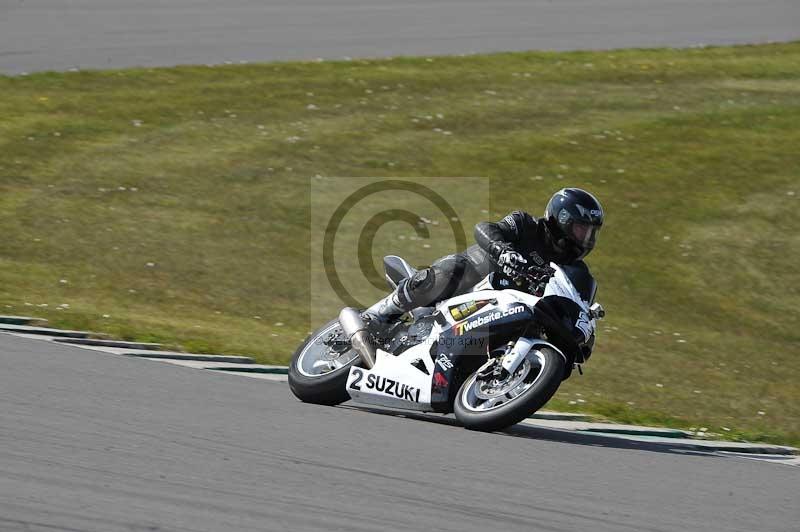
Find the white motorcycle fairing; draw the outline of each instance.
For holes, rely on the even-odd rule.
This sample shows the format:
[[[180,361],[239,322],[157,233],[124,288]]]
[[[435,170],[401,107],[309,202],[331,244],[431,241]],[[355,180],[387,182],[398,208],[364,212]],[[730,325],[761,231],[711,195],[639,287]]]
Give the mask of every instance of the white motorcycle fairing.
[[[375,366],[370,370],[358,367],[351,367],[347,381],[347,391],[354,402],[422,411],[431,411],[431,388],[434,363],[429,354],[430,344],[426,341],[411,347],[399,355],[395,356],[381,349],[377,349]],[[428,373],[425,373],[411,363],[420,359]]]
[[[493,289],[489,275],[469,292],[438,303],[436,309],[443,318],[443,322],[434,324],[427,339],[396,356],[381,349],[377,349],[375,366],[370,370],[359,367],[351,367],[347,381],[347,391],[353,402],[422,411],[435,411],[431,406],[431,392],[434,382],[435,367],[439,361],[432,358],[430,350],[434,341],[441,341],[447,332],[452,339],[453,330],[457,336],[469,334],[471,324],[484,326],[503,319],[521,305],[532,310],[541,298],[528,293],[510,288],[499,290]],[[543,297],[554,295],[571,299],[581,308],[577,326],[588,336],[594,329],[596,321],[590,317],[588,302],[584,301],[558,264],[550,263],[556,272],[547,284]],[[512,374],[526,357],[530,350],[542,345],[552,348],[563,357],[568,359],[556,346],[540,338],[520,338],[516,345],[502,360],[503,367]],[[475,301],[486,303],[477,311],[460,320],[455,319],[447,309]],[[427,373],[418,368],[421,360]]]

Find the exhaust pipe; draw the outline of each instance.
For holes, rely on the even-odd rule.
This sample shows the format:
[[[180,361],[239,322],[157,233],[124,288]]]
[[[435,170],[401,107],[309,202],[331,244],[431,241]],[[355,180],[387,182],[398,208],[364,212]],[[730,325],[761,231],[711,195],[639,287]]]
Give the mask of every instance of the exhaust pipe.
[[[360,313],[355,308],[347,307],[340,312],[338,320],[343,330],[345,336],[359,355],[363,364],[367,370],[374,367],[376,359],[376,351],[369,333],[366,329],[366,325],[362,319]]]

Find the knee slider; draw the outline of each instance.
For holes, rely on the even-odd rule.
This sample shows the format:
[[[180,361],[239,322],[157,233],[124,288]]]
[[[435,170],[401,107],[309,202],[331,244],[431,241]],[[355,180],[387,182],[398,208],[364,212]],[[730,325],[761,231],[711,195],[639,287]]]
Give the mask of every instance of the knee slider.
[[[434,284],[435,278],[435,274],[432,268],[426,268],[426,269],[417,271],[409,280],[409,288],[413,290],[430,288]]]

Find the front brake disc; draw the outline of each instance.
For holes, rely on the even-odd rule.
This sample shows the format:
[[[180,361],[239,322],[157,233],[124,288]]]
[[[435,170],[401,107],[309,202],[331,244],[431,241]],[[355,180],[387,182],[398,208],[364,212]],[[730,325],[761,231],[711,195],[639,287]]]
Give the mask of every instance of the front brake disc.
[[[504,395],[515,388],[522,383],[529,372],[530,368],[530,364],[526,359],[518,370],[512,375],[501,381],[494,380],[486,381],[476,379],[476,385],[474,391],[476,397],[485,400],[489,400]]]

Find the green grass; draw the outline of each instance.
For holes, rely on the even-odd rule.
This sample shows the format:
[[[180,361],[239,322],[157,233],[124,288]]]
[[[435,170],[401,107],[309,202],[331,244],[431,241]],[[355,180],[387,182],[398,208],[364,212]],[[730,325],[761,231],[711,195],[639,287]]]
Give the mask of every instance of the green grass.
[[[596,353],[584,376],[567,381],[552,404],[624,421],[655,422],[677,427],[702,426],[729,436],[800,444],[800,291],[797,280],[800,239],[800,43],[726,48],[559,53],[513,53],[482,56],[39,74],[0,80],[0,312],[47,317],[55,326],[85,328],[132,339],[164,342],[195,350],[253,354],[263,362],[284,362],[310,328],[310,268],[309,177],[316,176],[487,176],[491,181],[491,213],[477,216],[495,218],[517,207],[539,213],[551,192],[566,185],[587,187],[600,197],[609,215],[598,249],[589,259],[609,315],[601,325]],[[452,250],[416,249],[417,264]],[[463,200],[470,190],[453,190],[453,200]]]

